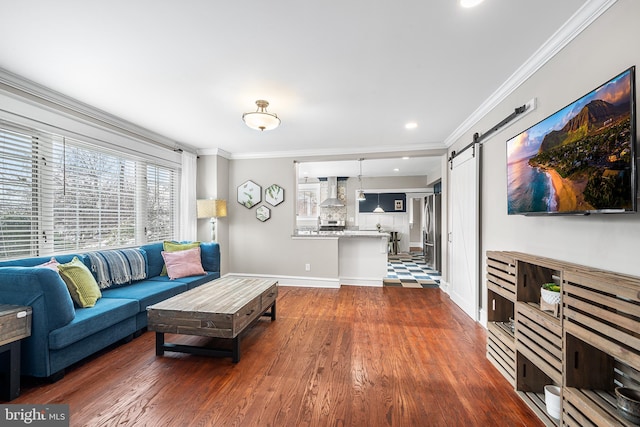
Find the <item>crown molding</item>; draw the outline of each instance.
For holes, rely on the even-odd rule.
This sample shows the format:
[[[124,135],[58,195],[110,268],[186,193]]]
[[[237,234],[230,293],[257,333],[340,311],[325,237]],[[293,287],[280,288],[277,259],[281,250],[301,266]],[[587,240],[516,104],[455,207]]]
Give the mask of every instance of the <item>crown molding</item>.
[[[33,104],[48,108],[104,129],[126,135],[142,141],[173,150],[182,150],[195,153],[196,149],[188,144],[180,143],[172,139],[142,127],[87,104],[20,76],[0,67],[0,89],[14,96],[19,97]]]
[[[612,6],[618,0],[589,0],[561,27],[522,65],[486,100],[460,125],[445,139],[444,146],[449,147],[466,133],[486,115],[496,107],[529,78],[594,21]]]
[[[354,156],[362,157],[364,153],[362,148],[345,149],[341,150],[335,149],[319,149],[279,151],[240,153],[231,153],[218,148],[197,150],[199,155],[218,155],[226,158],[230,160],[245,160],[275,158],[296,158],[341,157],[350,158]],[[431,143],[429,144],[382,147],[374,151],[366,151],[368,156],[374,155],[377,158],[386,156],[419,155],[430,155],[434,156],[446,154],[447,149],[442,143]]]
[[[214,155],[222,157],[226,159],[232,159],[232,153],[229,152],[220,148],[212,148],[210,149],[198,149],[197,154],[200,155]]]

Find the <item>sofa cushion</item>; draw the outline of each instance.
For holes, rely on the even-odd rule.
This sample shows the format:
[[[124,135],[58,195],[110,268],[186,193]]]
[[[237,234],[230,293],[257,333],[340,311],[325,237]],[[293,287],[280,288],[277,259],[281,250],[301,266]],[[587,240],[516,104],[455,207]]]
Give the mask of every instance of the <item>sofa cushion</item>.
[[[41,264],[49,262],[51,260],[51,256],[40,256],[42,257],[25,258],[2,261],[0,261],[0,267],[35,267]],[[80,254],[69,254],[65,255],[55,255],[56,260],[60,263],[67,263],[71,261],[74,257],[78,257],[80,260],[84,261],[84,255]]]
[[[164,261],[161,254],[163,250],[163,242],[157,242],[141,246],[141,249],[145,250],[147,262],[147,278],[158,276],[161,274],[162,269],[164,265]]]
[[[44,263],[35,266],[35,267],[42,268],[48,268],[54,271],[59,272],[58,267],[60,264],[56,259],[55,257],[50,257],[52,258],[48,261]]]
[[[216,242],[201,242],[200,247],[201,251],[201,255],[202,265],[205,271],[214,272],[220,272],[220,255],[219,244]]]
[[[95,279],[85,264],[75,256],[72,261],[68,263],[59,265],[58,269],[69,290],[72,298],[79,307],[93,307],[98,299],[101,297],[101,292]]]
[[[90,268],[100,288],[102,289],[118,285],[129,284],[133,281],[142,280],[146,278],[146,262],[143,253],[138,249],[118,249],[95,252],[86,254],[90,261],[91,266]]]
[[[162,255],[165,261],[168,276],[172,280],[185,277],[194,276],[200,276],[205,275],[200,256],[200,248],[199,246],[192,249],[174,252],[167,252],[163,251]]]
[[[191,276],[172,280],[167,276],[157,276],[147,280],[158,282],[167,283],[175,283],[177,282],[186,284],[188,289],[191,289],[221,277],[219,272],[204,272],[207,274],[203,276]]]
[[[163,241],[163,246],[164,252],[175,252],[187,250],[195,248],[200,246],[200,241],[187,242]],[[162,269],[161,275],[167,275],[166,262]]]
[[[102,298],[96,302],[95,306],[91,308],[80,308],[76,309],[75,318],[67,325],[52,331],[49,335],[49,347],[54,350],[64,348],[82,339],[90,336],[122,321],[128,318],[135,317],[139,310],[139,305],[137,301],[130,299]]]
[[[128,298],[137,300],[140,306],[140,311],[145,311],[147,306],[151,305],[178,294],[187,290],[187,285],[178,281],[169,281],[168,276],[163,276],[167,281],[156,281],[148,279],[140,282],[137,282],[127,286],[118,288],[110,288],[103,291],[103,298]]]

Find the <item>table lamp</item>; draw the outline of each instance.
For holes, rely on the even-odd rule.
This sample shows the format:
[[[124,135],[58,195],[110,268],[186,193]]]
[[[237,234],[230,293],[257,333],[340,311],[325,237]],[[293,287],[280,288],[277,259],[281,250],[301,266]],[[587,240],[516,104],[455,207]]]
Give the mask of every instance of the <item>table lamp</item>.
[[[214,199],[199,199],[197,202],[197,218],[210,218],[211,226],[211,240],[216,241],[216,222],[218,217],[227,217],[227,209],[226,200]]]

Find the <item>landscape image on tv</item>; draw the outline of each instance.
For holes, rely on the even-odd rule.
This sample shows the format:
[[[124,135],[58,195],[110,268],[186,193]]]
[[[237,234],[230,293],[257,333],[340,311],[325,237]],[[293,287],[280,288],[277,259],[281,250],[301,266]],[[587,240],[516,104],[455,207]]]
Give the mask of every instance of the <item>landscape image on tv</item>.
[[[576,101],[516,136],[507,141],[508,214],[529,214],[619,212],[635,210],[634,157],[635,153],[634,98],[634,66]]]

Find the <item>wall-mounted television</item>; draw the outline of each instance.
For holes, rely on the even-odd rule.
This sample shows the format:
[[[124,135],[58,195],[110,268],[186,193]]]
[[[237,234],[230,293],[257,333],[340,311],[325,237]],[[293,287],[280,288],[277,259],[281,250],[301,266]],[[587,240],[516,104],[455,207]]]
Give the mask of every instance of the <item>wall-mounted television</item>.
[[[636,160],[635,99],[635,67],[631,67],[587,94],[507,141],[507,190],[508,214],[538,215],[553,214],[578,214],[632,212],[636,211]]]

